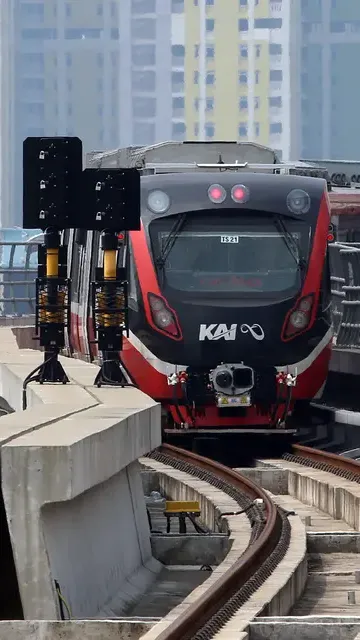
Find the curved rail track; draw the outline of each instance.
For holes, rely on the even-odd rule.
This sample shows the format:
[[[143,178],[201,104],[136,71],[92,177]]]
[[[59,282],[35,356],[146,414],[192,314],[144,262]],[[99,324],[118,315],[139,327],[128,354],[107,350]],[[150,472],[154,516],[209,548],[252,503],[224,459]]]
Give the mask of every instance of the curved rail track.
[[[209,640],[220,630],[270,575],[285,555],[289,545],[291,529],[286,512],[277,507],[264,490],[236,471],[212,460],[166,444],[147,456],[199,478],[218,488],[233,498],[239,504],[239,513],[246,512],[253,527],[249,545],[245,551],[233,565],[188,609],[159,634],[158,640]]]
[[[354,482],[360,483],[360,462],[340,455],[327,452],[300,445],[292,445],[292,453],[284,454],[283,458],[290,461],[332,473],[338,476]]]

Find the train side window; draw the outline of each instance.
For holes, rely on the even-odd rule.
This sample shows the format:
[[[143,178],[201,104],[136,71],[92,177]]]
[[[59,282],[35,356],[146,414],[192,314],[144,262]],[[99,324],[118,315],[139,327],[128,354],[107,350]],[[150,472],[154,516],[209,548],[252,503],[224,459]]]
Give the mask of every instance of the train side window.
[[[80,300],[81,285],[85,252],[86,248],[86,237],[87,233],[79,235],[76,231],[75,236],[73,244],[73,252],[71,268],[71,276],[72,284],[73,300],[78,303]]]
[[[329,253],[327,249],[325,258],[322,276],[321,289],[322,309],[326,311],[331,303],[331,279],[329,259]]]
[[[138,304],[137,287],[136,282],[135,267],[135,263],[132,249],[131,242],[129,242],[128,261],[128,268],[129,296],[129,300],[130,306],[137,308]]]
[[[92,244],[91,259],[91,273],[90,277],[91,281],[95,281],[96,275],[96,269],[99,265],[99,259],[100,237],[100,233],[96,231],[93,234]]]

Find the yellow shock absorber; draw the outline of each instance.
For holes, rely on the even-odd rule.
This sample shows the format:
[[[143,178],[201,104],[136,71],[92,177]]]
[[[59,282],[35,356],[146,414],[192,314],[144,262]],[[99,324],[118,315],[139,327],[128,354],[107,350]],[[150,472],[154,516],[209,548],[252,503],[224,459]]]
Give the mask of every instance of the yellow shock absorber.
[[[104,249],[104,280],[112,281],[116,280],[117,264],[117,249]],[[116,317],[105,313],[103,315],[103,326],[106,327],[114,326],[116,323]],[[104,307],[108,303],[106,294],[104,296]]]
[[[46,259],[46,277],[58,277],[59,267],[59,248],[47,248]]]

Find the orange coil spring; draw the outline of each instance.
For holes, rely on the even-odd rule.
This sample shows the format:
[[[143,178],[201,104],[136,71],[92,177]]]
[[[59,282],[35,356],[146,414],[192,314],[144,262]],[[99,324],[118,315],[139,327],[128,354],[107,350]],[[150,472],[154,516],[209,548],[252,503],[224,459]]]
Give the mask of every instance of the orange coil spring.
[[[55,323],[60,324],[65,322],[65,313],[66,291],[61,289],[57,294],[57,304],[60,308],[55,311],[51,311],[43,308],[39,310],[39,323]],[[46,306],[48,303],[48,296],[46,291],[41,291],[39,295],[39,301],[41,306]]]
[[[96,292],[97,320],[97,324],[106,327],[121,326],[125,324],[125,298],[123,292],[116,293],[115,295],[111,295],[110,301],[106,293],[102,291]],[[109,308],[113,308],[115,312],[110,314],[104,311]]]

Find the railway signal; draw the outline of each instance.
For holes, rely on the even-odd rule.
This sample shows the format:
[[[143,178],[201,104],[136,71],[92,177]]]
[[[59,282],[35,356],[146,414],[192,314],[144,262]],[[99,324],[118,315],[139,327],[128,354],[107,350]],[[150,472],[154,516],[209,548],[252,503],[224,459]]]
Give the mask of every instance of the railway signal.
[[[82,169],[83,148],[81,140],[76,137],[30,137],[25,140],[23,146],[23,228],[40,229],[44,232],[44,244],[39,246],[38,261],[38,276],[36,280],[36,338],[45,352],[43,365],[30,376],[28,381],[68,383],[68,378],[57,357],[65,343],[65,329],[70,330],[70,280],[67,276],[67,247],[61,243],[61,232],[66,229],[74,229],[102,232],[103,266],[97,270],[96,281],[92,283],[92,306],[98,349],[103,352],[103,363],[95,384],[124,383],[118,354],[122,347],[122,333],[127,330],[127,293],[126,272],[124,266],[119,266],[119,233],[140,229],[140,175],[137,169]]]

